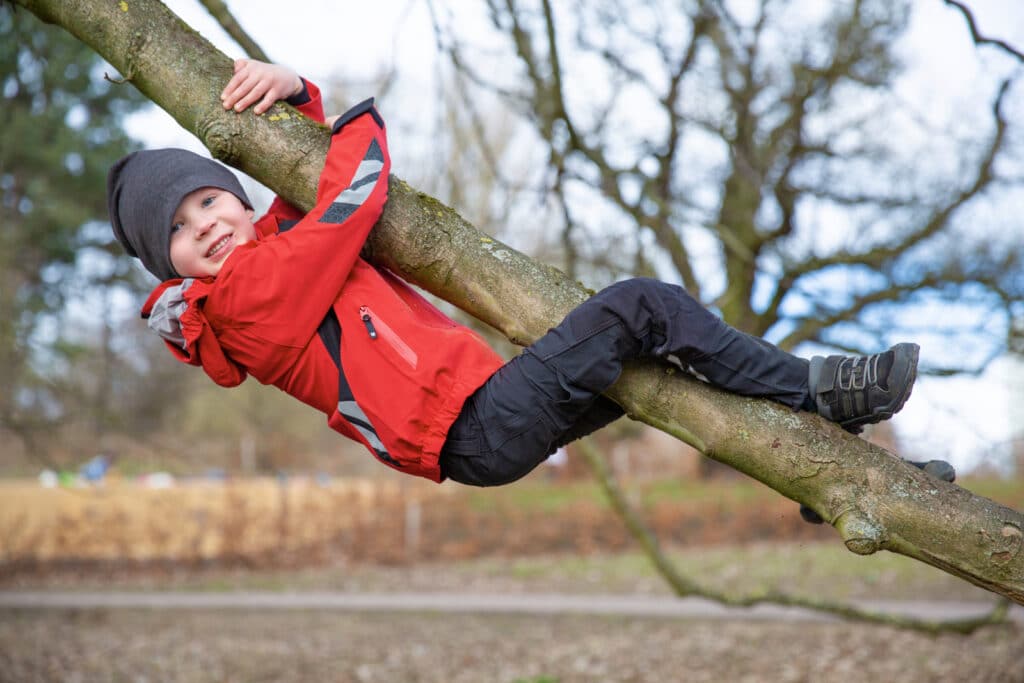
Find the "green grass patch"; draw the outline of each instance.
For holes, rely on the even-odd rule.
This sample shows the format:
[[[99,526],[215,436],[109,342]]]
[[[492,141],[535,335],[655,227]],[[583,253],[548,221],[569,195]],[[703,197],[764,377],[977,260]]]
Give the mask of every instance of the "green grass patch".
[[[713,502],[739,505],[763,502],[778,496],[779,494],[758,481],[744,477],[733,479],[702,482],[689,479],[671,479],[640,483],[626,486],[627,491],[637,491],[645,503],[651,505],[663,502]]]
[[[750,546],[698,548],[673,551],[670,556],[679,573],[710,589],[728,593],[746,595],[772,590],[810,597],[837,599],[937,599],[982,600],[995,599],[991,594],[937,569],[903,556],[884,552],[869,556],[856,556],[837,543],[761,544]],[[613,555],[524,558],[501,564],[503,575],[536,585],[538,590],[601,591],[620,593],[668,589],[645,555],[635,552]],[[467,565],[462,571],[473,573]]]
[[[469,586],[473,592],[492,593],[506,592],[588,594],[672,594],[667,583],[659,576],[645,554],[633,551],[613,554],[544,556],[517,558],[490,558],[443,563],[422,563],[396,567],[353,565],[292,570],[209,570],[162,575],[122,575],[118,577],[78,577],[70,584],[50,586],[79,589],[177,590],[223,592],[242,590],[279,591],[336,590],[362,592],[421,591],[460,592]],[[668,553],[678,572],[710,590],[745,596],[768,591],[839,601],[858,599],[993,601],[996,596],[932,567],[903,556],[884,552],[862,557],[848,552],[838,539],[834,542],[764,544],[676,549]]]
[[[956,483],[978,495],[984,496],[1002,504],[1018,510],[1024,509],[1024,477],[1008,478],[1004,479],[968,477]]]
[[[460,492],[472,509],[482,511],[509,505],[524,512],[555,512],[581,504],[592,504],[607,507],[607,500],[601,488],[596,482],[589,480],[565,483],[525,480],[507,487],[482,489],[467,489],[465,493]],[[754,504],[770,500],[779,494],[761,483],[747,478],[728,479],[704,482],[681,478],[636,482],[622,482],[623,490],[633,499],[648,505],[676,502],[685,503],[699,503],[703,502],[734,505]]]
[[[526,512],[555,512],[584,502],[604,506],[606,500],[599,486],[591,481],[585,481],[557,484],[525,480],[506,487],[479,489],[466,489],[465,497],[468,503],[473,509],[482,511],[504,506],[511,506]]]

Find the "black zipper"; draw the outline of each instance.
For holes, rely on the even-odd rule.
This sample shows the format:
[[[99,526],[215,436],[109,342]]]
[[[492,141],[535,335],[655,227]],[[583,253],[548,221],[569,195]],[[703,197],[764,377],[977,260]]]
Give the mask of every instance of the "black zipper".
[[[361,306],[359,312],[360,317],[371,340],[380,340],[384,342],[411,367],[415,369],[418,364],[418,356],[414,350],[382,319],[374,314],[368,306]]]
[[[372,321],[371,317],[368,312],[364,310],[362,313],[361,318],[364,324],[371,339],[377,339],[377,333]]]

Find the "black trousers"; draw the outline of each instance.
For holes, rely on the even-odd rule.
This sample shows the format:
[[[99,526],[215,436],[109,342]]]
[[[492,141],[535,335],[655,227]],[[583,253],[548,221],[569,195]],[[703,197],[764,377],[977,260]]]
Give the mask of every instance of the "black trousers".
[[[808,363],[763,340],[734,330],[692,298],[683,288],[651,279],[638,278],[611,285],[576,308],[556,327],[501,368],[469,398],[450,430],[441,455],[441,474],[455,481],[476,486],[504,485],[523,477],[561,446],[590,433],[623,415],[621,407],[601,395],[619,376],[626,361],[653,356],[695,371],[714,385],[741,395],[769,398],[794,408],[812,408],[808,393]]]

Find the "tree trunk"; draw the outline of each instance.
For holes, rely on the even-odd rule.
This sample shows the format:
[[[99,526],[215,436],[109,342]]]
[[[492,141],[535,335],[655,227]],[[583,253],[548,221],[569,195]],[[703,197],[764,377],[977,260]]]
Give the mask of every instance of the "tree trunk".
[[[1024,604],[1024,515],[955,486],[934,479],[876,447],[811,414],[793,412],[769,401],[746,399],[720,392],[656,363],[631,366],[609,393],[633,418],[662,429],[710,456],[763,482],[790,498],[808,504],[836,527],[849,550],[865,555],[883,549],[913,557]],[[105,1],[17,0],[44,21],[59,24],[100,53],[133,84],[204,142],[214,156],[248,173],[299,207],[311,208],[329,140],[327,130],[279,104],[261,117],[224,112],[218,95],[232,73],[232,62],[156,0]],[[535,340],[589,294],[580,284],[477,231],[452,210],[392,176],[387,207],[369,242],[369,257],[496,328],[517,344]]]

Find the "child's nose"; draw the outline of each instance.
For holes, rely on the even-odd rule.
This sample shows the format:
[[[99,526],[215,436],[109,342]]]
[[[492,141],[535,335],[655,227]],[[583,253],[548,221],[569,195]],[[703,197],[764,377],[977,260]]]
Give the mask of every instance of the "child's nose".
[[[196,239],[202,239],[214,227],[215,221],[211,220],[202,220],[197,223],[195,234]]]

